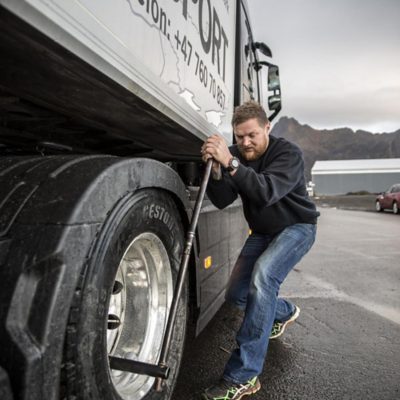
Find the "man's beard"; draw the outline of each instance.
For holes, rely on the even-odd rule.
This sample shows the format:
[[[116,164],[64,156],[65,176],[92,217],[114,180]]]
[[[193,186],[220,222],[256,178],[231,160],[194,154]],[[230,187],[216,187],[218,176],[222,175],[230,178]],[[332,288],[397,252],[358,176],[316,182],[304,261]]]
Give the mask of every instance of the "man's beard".
[[[255,148],[251,149],[251,151],[246,151],[244,148],[240,147],[238,148],[240,153],[245,160],[250,161],[256,160],[263,154],[265,150],[261,152],[262,151],[257,151]]]
[[[258,146],[258,148],[254,148],[254,147],[249,148],[250,152],[245,150],[247,149],[242,146],[238,146],[238,149],[243,158],[248,161],[252,161],[256,160],[262,156],[265,152],[268,146],[268,140],[266,140],[263,146]]]

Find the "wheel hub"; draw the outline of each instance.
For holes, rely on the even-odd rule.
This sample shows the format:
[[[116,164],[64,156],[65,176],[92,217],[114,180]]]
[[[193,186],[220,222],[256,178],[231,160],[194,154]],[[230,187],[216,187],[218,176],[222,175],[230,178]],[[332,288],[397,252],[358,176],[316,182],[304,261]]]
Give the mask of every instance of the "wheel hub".
[[[160,352],[163,335],[173,294],[173,287],[171,269],[167,252],[161,240],[155,234],[147,232],[136,237],[129,245],[119,265],[110,300],[107,325],[107,350],[110,355],[150,363],[157,363]],[[154,382],[154,378],[121,371],[109,370],[115,389],[124,400],[141,400],[151,388]]]

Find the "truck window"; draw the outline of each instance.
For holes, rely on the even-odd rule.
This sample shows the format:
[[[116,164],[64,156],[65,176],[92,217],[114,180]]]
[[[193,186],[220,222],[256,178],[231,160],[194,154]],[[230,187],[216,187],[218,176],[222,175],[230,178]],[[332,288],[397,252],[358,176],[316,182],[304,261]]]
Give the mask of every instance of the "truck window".
[[[242,81],[240,100],[241,103],[253,99],[258,98],[257,93],[255,71],[253,66],[254,60],[254,54],[252,48],[252,38],[250,26],[243,5],[241,5],[240,33],[241,71],[241,83]]]

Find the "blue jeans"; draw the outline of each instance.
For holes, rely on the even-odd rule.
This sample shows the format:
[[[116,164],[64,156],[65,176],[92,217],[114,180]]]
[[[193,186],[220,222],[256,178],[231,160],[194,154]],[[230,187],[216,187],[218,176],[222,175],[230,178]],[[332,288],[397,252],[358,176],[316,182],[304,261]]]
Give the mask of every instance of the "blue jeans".
[[[316,234],[316,225],[300,223],[289,226],[275,236],[259,234],[251,234],[245,244],[233,270],[226,295],[226,300],[245,310],[244,319],[236,337],[238,347],[232,354],[224,370],[224,379],[236,383],[244,383],[256,376],[261,374],[268,347],[270,333],[275,320],[283,322],[291,317],[294,311],[294,305],[288,301],[278,297],[280,286],[290,271],[310,249],[314,242]]]

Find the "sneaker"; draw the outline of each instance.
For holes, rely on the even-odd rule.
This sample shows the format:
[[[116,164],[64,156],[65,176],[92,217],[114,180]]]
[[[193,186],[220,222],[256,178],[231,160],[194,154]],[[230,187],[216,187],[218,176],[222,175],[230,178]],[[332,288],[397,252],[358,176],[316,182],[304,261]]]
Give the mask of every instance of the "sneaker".
[[[295,321],[298,317],[300,313],[300,308],[297,306],[295,306],[295,309],[292,315],[287,321],[283,322],[275,321],[273,325],[269,339],[275,339],[282,335],[284,332],[287,326]]]
[[[237,400],[242,399],[242,397],[250,395],[255,393],[262,387],[258,378],[259,377],[255,377],[244,384],[237,384],[221,379],[219,383],[205,390],[205,391],[202,395],[202,399],[207,400]]]

